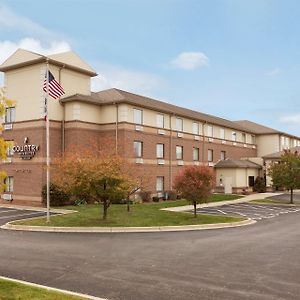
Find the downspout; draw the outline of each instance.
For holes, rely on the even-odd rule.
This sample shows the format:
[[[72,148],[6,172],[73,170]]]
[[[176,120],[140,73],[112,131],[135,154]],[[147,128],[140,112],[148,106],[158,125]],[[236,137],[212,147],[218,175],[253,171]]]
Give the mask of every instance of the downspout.
[[[119,120],[118,109],[118,104],[115,103],[116,109],[116,116],[115,131],[115,152],[117,156],[118,154],[118,124]]]
[[[170,114],[169,117],[169,125],[170,131],[169,154],[169,187],[171,191],[172,189],[173,176],[172,171],[172,137],[173,133],[172,128],[172,114]]]
[[[62,142],[61,149],[62,153],[62,157],[64,157],[65,151],[65,104],[63,103],[61,103],[63,108],[62,121],[61,130]],[[64,67],[65,69],[65,65],[63,65],[63,66],[59,68],[59,84],[61,84],[61,72]]]
[[[207,123],[206,121],[202,123],[202,136],[203,140],[202,147],[202,165],[204,165],[205,159],[205,124]]]

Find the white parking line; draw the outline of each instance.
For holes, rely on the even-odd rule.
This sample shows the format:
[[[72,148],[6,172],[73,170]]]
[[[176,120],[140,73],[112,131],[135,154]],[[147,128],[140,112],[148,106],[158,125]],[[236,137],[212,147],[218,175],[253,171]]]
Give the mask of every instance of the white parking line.
[[[222,213],[222,214],[226,215],[227,213],[221,210],[217,209],[217,211]]]

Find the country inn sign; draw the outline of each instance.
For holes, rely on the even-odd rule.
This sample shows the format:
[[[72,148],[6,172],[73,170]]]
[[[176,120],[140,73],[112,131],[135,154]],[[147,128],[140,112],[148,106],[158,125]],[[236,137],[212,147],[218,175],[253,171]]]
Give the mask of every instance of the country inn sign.
[[[36,153],[39,149],[40,148],[39,145],[30,144],[29,142],[29,138],[25,136],[24,141],[24,145],[15,145],[12,147],[12,151],[18,155],[19,155],[20,158],[24,160],[30,160],[34,157]]]

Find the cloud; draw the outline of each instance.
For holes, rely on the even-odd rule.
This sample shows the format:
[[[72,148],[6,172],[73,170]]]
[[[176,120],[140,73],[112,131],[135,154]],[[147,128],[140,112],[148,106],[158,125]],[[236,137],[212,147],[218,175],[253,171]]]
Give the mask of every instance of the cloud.
[[[57,34],[49,30],[37,23],[26,17],[19,15],[6,6],[0,4],[0,26],[2,29],[7,27],[10,31],[14,30],[20,33],[20,32],[27,35],[33,36],[37,36],[41,39],[46,40],[50,38],[57,38]]]
[[[291,125],[300,125],[300,113],[295,113],[297,114],[292,114],[284,116],[279,119],[281,123],[285,123]]]
[[[99,74],[98,76],[92,79],[91,87],[92,91],[97,91],[110,88],[117,88],[122,89],[136,93],[146,94],[150,96],[153,90],[157,89],[163,85],[164,83],[163,79],[158,76],[154,74],[133,70],[131,70],[118,66],[103,63],[95,64]]]
[[[63,41],[51,41],[48,43],[43,44],[40,40],[32,38],[24,38],[17,42],[9,41],[11,40],[0,41],[0,64],[4,62],[7,58],[19,48],[20,48],[31,51],[46,55],[69,51],[71,48],[69,44],[67,42]]]
[[[265,73],[265,75],[270,76],[275,76],[281,73],[281,69],[277,67],[275,68],[270,70]]]
[[[173,67],[185,70],[194,70],[208,65],[209,60],[207,56],[204,53],[200,52],[181,52],[175,59],[170,62]]]

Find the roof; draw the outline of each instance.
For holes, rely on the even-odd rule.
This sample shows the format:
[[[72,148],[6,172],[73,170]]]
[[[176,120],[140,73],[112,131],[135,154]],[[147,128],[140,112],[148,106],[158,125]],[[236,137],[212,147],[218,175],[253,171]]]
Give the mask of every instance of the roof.
[[[259,165],[255,163],[248,160],[238,160],[224,159],[226,160],[221,160],[217,163],[216,163],[214,167],[217,168],[251,168],[259,169],[263,168]]]
[[[202,113],[181,107],[171,104],[147,97],[135,94],[118,89],[113,88],[93,93],[89,96],[85,95],[77,94],[63,98],[60,101],[63,103],[74,101],[81,101],[91,103],[96,105],[100,105],[120,103],[126,103],[159,111],[161,112],[173,114],[181,117],[185,117],[203,122],[214,124],[224,127],[249,132],[251,131],[246,130],[238,124],[229,120]]]
[[[246,120],[241,120],[237,121],[233,121],[244,128],[244,130],[247,130],[252,132],[258,135],[261,134],[261,135],[266,134],[279,134],[295,138],[299,139],[299,137],[283,132],[266,126],[250,121]]]
[[[94,69],[93,69],[80,58],[77,54],[72,51],[65,52],[51,55],[43,55],[26,50],[22,49],[18,49],[8,58],[0,65],[0,71],[4,72],[22,67],[44,62],[47,60],[51,64],[68,68],[69,69],[75,70],[79,72],[85,73],[91,76],[96,76],[97,74]]]
[[[264,159],[278,159],[284,154],[285,150],[284,150],[277,152],[273,153],[263,156]],[[294,153],[296,152],[300,153],[300,146],[296,146],[298,147],[294,147],[289,150]]]

